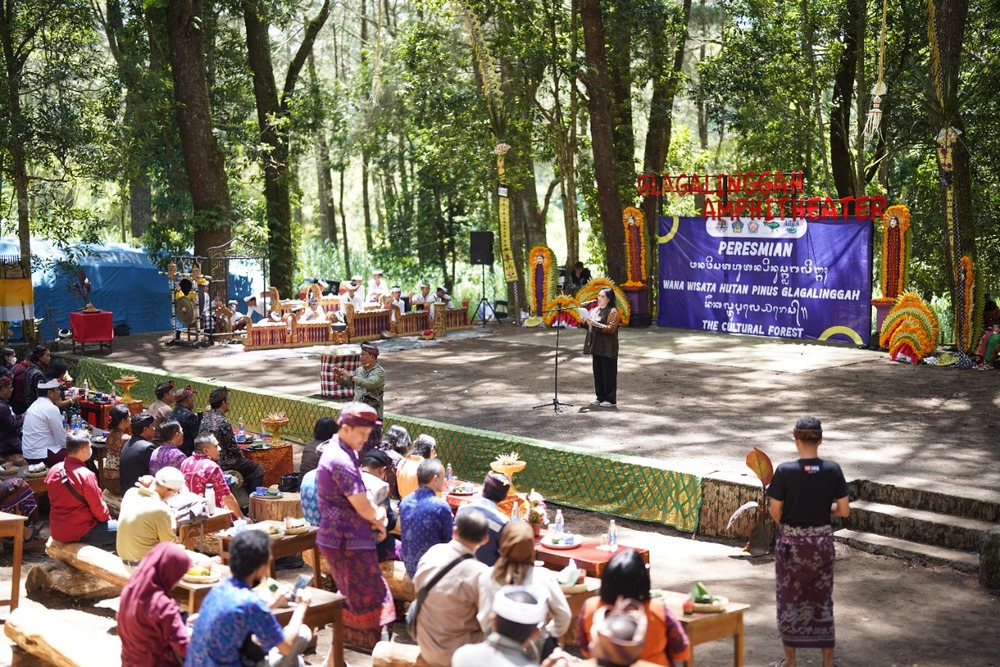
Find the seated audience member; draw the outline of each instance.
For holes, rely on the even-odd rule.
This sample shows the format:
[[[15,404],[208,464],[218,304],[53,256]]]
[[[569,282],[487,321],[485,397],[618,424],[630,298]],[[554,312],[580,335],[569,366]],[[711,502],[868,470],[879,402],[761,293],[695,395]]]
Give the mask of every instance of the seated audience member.
[[[310,590],[303,589],[287,626],[282,629],[272,610],[288,605],[290,592],[287,586],[281,587],[267,604],[253,588],[269,575],[271,540],[265,531],[247,530],[235,535],[230,543],[229,564],[232,575],[213,588],[205,598],[198,612],[185,662],[188,667],[201,667],[211,665],[264,665],[270,667],[291,667],[298,664],[311,639],[311,632],[303,621],[311,602]]]
[[[420,285],[420,292],[414,295],[411,299],[414,310],[429,310],[429,304],[435,302],[435,297],[430,292],[430,283],[425,282]]]
[[[649,570],[641,556],[634,549],[626,549],[615,554],[608,563],[602,573],[599,597],[590,598],[585,602],[578,618],[578,638],[580,650],[586,658],[591,656],[592,623],[599,608],[613,608],[619,598],[634,600],[640,605],[647,621],[647,629],[641,657],[657,664],[673,666],[676,661],[690,660],[690,644],[682,625],[668,608],[664,599],[651,599]]]
[[[570,291],[577,291],[591,281],[592,277],[590,270],[585,267],[582,261],[577,261],[572,269],[568,274],[566,278],[566,288]]]
[[[25,415],[16,415],[10,405],[10,400],[13,389],[12,378],[7,374],[1,374],[0,379],[0,455],[22,455],[22,427]]]
[[[225,386],[212,391],[209,398],[211,410],[203,416],[200,427],[200,434],[210,434],[214,436],[220,448],[219,465],[225,470],[234,470],[240,473],[247,489],[252,490],[263,484],[265,470],[260,464],[244,457],[242,451],[237,443],[232,425],[226,416],[230,408],[229,392]]]
[[[483,633],[477,619],[480,579],[489,576],[489,569],[473,557],[475,553],[488,539],[486,521],[480,513],[468,513],[457,518],[451,542],[431,547],[421,559],[413,580],[415,590],[419,591],[444,568],[461,558],[428,592],[419,610],[415,639],[420,649],[421,657],[433,667],[449,667],[453,653],[461,646],[482,641]]]
[[[162,442],[152,453],[149,463],[149,475],[155,475],[160,470],[168,466],[178,468],[187,457],[180,448],[183,443],[184,434],[179,423],[171,419],[161,423],[159,432]]]
[[[175,394],[175,406],[170,415],[170,419],[178,422],[181,426],[183,433],[183,442],[180,448],[186,456],[190,456],[194,450],[194,440],[200,431],[200,418],[194,410],[194,396],[198,393],[188,384],[186,387]]]
[[[158,385],[154,390],[157,400],[145,410],[153,417],[154,437],[150,439],[159,443],[159,429],[161,424],[168,419],[172,411],[175,402],[174,383],[172,380]]]
[[[544,593],[529,586],[506,585],[499,589],[490,603],[491,610],[486,639],[480,643],[463,646],[455,652],[451,663],[452,667],[517,667],[540,665],[536,642],[541,631],[540,626],[545,622],[546,612]]]
[[[504,586],[530,586],[539,592],[538,598],[543,606],[543,616],[539,623],[545,625],[533,642],[535,651],[541,659],[548,656],[543,650],[547,637],[557,641],[571,626],[572,613],[568,602],[553,572],[543,567],[535,566],[535,552],[534,531],[525,521],[510,523],[503,531],[500,556],[488,576],[480,579],[480,598],[478,618],[484,632],[489,634],[492,602]]]
[[[246,519],[236,499],[231,492],[226,481],[221,468],[217,463],[219,456],[219,446],[215,437],[209,434],[198,436],[195,440],[195,452],[181,464],[181,471],[184,475],[186,485],[191,492],[204,496],[207,484],[212,484],[216,499],[216,509],[229,509],[233,514],[235,519]]]
[[[381,269],[376,269],[372,271],[372,277],[368,282],[368,288],[366,302],[380,304],[383,296],[389,295],[389,289],[385,280]]]
[[[146,478],[127,490],[122,499],[118,522],[116,551],[128,567],[136,567],[141,559],[155,546],[161,542],[174,542],[176,538],[170,509],[167,500],[184,489],[184,476],[178,468],[166,467],[158,471],[153,479],[145,484]]]
[[[152,440],[155,430],[153,426],[154,420],[153,416],[146,412],[141,412],[131,416],[131,429],[133,436],[123,447],[120,457],[120,483],[123,494],[135,485],[139,478],[150,474],[150,461],[152,454],[156,447]]]
[[[11,406],[17,414],[23,414],[27,409],[39,396],[38,385],[45,380],[45,370],[51,362],[51,352],[46,346],[36,346],[32,350],[28,358],[21,361],[11,371],[13,383],[13,393],[11,399]]]
[[[117,404],[110,409],[108,422],[109,432],[106,440],[104,466],[101,479],[106,490],[113,495],[120,497],[123,493],[120,480],[120,459],[123,448],[131,437],[131,414],[127,405]]]
[[[655,667],[656,663],[641,659],[648,627],[647,618],[639,602],[622,598],[613,607],[602,607],[595,613],[589,640],[593,658],[580,664],[590,667]]]
[[[67,390],[73,386],[73,377],[69,374],[66,362],[61,360],[53,360],[44,371],[44,380],[58,380],[60,384],[60,391],[58,397],[52,401],[70,422],[74,416],[80,416],[79,403],[82,393],[75,392],[67,399]]]
[[[12,348],[4,346],[5,347],[0,348],[0,357],[3,357],[0,361],[0,376],[11,374],[16,364],[17,364],[16,351]]]
[[[501,533],[510,519],[499,509],[498,504],[506,498],[510,489],[510,479],[504,474],[491,471],[484,479],[481,496],[473,500],[470,504],[461,506],[458,511],[479,511],[486,517],[489,527],[489,542],[477,552],[476,558],[491,568],[500,556]]]
[[[122,591],[117,615],[118,633],[122,646],[121,667],[176,667],[186,656],[190,639],[190,629],[186,624],[178,604],[170,593],[191,565],[191,560],[183,548],[176,544],[160,543],[152,548],[132,575]]]
[[[436,457],[436,441],[431,435],[421,434],[413,443],[409,455],[399,463],[396,472],[397,483],[401,500],[414,491],[415,491],[419,483],[417,479],[417,469],[422,460]]]
[[[113,545],[116,541],[117,522],[111,519],[107,505],[103,501],[96,477],[85,465],[92,453],[90,439],[86,431],[76,430],[66,436],[66,457],[64,461],[55,465],[48,471],[45,480],[50,502],[50,531],[52,538],[64,542],[82,542],[96,546]]]
[[[28,520],[25,524],[23,539],[27,541],[38,536],[43,526],[42,521],[35,521],[37,504],[33,491],[25,480],[15,476],[0,479],[0,512],[18,515],[26,517]]]
[[[338,432],[339,425],[334,417],[320,417],[314,424],[313,439],[305,445],[300,462],[300,476],[304,476],[308,472],[317,468],[322,452],[322,446]]]
[[[381,445],[379,449],[387,454],[392,464],[386,470],[386,481],[389,485],[391,498],[400,500],[397,478],[397,467],[406,455],[410,448],[411,442],[408,432],[403,426],[393,425],[384,433]]]
[[[66,432],[63,427],[62,415],[54,403],[59,398],[61,383],[56,379],[39,382],[37,391],[38,397],[25,412],[22,433],[22,450],[24,458],[31,464],[44,463],[50,467],[66,458]]]
[[[446,482],[444,468],[439,460],[431,458],[421,461],[418,468],[418,488],[402,500],[399,507],[401,525],[402,557],[408,575],[412,578],[416,573],[419,561],[428,550],[435,545],[447,543],[451,539],[453,526],[453,515],[449,504],[437,495],[443,492]]]
[[[389,486],[385,479],[387,469],[391,467],[391,461],[388,455],[380,450],[373,450],[368,453],[361,462],[362,478],[373,506],[384,508],[386,516],[385,522],[386,538],[376,543],[376,549],[380,562],[391,560],[400,560],[401,556],[395,536],[390,533],[396,528],[398,517],[390,502]]]
[[[300,505],[302,509],[304,518],[308,521],[311,526],[319,526],[321,521],[322,517],[319,507],[317,484],[317,470],[313,469],[301,476],[299,492],[300,496]]]

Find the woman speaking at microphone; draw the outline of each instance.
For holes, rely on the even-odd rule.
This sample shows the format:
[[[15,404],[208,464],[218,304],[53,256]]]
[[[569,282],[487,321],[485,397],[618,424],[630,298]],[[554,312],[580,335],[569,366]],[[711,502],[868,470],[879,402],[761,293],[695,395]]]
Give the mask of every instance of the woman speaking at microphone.
[[[582,353],[592,355],[593,361],[593,370],[596,398],[590,405],[605,407],[615,407],[617,400],[617,358],[619,349],[618,332],[620,321],[619,312],[615,306],[615,292],[607,287],[600,290],[597,299],[597,308],[591,311],[590,316],[581,320],[580,324],[588,329]]]

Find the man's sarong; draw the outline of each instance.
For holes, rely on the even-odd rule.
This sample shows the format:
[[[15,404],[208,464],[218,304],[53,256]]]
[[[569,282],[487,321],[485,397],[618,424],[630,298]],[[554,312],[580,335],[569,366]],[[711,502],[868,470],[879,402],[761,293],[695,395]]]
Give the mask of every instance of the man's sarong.
[[[782,526],[775,553],[777,625],[784,645],[799,648],[827,648],[835,645],[833,600],[832,596],[834,576],[834,541],[831,526],[809,527]]]
[[[29,485],[19,478],[14,478],[0,482],[0,511],[7,513],[29,517],[37,506],[35,497]]]
[[[329,549],[322,548],[322,552],[327,561],[335,584],[338,590],[345,598],[343,614],[345,642],[370,651],[380,639],[383,626],[390,625],[396,620],[394,603],[387,584],[380,570],[377,554],[374,548],[369,550]]]

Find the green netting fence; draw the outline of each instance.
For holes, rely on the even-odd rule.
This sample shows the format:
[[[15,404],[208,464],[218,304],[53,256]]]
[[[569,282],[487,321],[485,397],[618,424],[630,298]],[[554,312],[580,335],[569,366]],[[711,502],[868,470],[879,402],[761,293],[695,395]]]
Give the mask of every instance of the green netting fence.
[[[580,451],[553,443],[390,413],[385,413],[383,430],[393,425],[405,426],[411,436],[425,432],[436,439],[439,458],[452,464],[455,474],[467,480],[480,480],[490,470],[489,465],[499,453],[517,452],[528,464],[523,471],[515,474],[514,483],[522,491],[533,488],[552,501],[572,507],[628,518],[667,524],[686,532],[697,531],[702,498],[702,478],[665,469],[651,461],[628,456]],[[283,412],[289,421],[281,434],[295,440],[308,441],[317,418],[339,414],[339,403],[269,391],[259,388],[167,373],[158,369],[80,358],[75,373],[77,385],[87,379],[92,390],[108,392],[115,388],[113,380],[126,374],[140,379],[130,392],[148,406],[154,399],[153,388],[168,378],[180,387],[189,384],[197,391],[196,405],[204,407],[213,388],[224,385],[229,388],[231,409],[228,415],[232,422],[242,421],[248,429],[257,430],[262,419],[275,412]]]

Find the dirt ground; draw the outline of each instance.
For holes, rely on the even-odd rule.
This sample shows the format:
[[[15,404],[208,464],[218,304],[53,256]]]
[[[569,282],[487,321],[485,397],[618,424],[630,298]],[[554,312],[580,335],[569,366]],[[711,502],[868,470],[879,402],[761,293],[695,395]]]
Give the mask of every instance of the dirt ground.
[[[1000,498],[997,432],[1000,373],[905,366],[888,361],[885,354],[849,348],[657,329],[622,331],[618,409],[592,408],[590,360],[580,354],[581,332],[560,332],[559,399],[575,405],[557,413],[549,407],[531,409],[552,399],[555,331],[518,329],[505,325],[434,345],[384,353],[380,359],[388,375],[386,411],[537,438],[572,446],[652,458],[671,468],[697,474],[745,475],[743,459],[750,446],[760,446],[777,462],[793,457],[790,427],[799,414],[812,413],[824,420],[826,456],[840,461],[849,480],[868,479],[991,499]],[[995,592],[981,589],[974,578],[945,568],[872,555],[838,545],[835,595],[838,643],[835,660],[842,666],[987,666],[1000,664],[1000,635],[995,628],[1000,605]],[[752,605],[746,615],[746,665],[767,665],[782,654],[775,626],[773,559],[745,557],[737,544],[707,540],[661,526],[624,521],[620,539],[650,548],[654,587],[683,591],[699,580],[715,593]],[[319,393],[319,350],[244,352],[219,346],[205,350],[165,347],[159,335],[117,339],[114,360],[233,383],[240,382],[301,395]],[[595,535],[605,531],[608,517],[567,510],[567,526],[576,532]],[[698,665],[731,665],[732,645],[719,641],[697,647]],[[99,635],[114,625],[106,609],[87,613]],[[10,577],[9,550],[0,559],[0,587]],[[818,651],[805,651],[801,664],[820,664]],[[353,654],[347,659],[355,667],[371,664],[368,656]],[[320,636],[321,654],[329,643],[329,631]],[[11,655],[0,642],[0,665]],[[45,556],[32,552],[25,560],[35,563]]]

